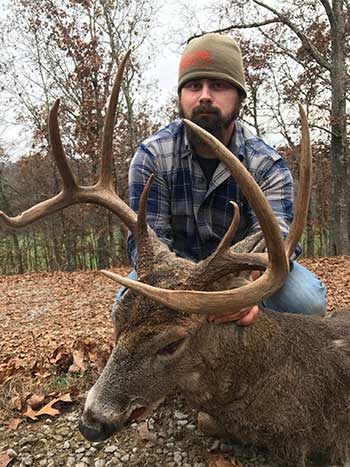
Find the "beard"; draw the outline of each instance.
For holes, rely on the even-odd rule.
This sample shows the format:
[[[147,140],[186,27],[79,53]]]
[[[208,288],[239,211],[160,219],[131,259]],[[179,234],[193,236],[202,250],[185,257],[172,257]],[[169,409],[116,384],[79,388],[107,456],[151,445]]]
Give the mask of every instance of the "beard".
[[[201,127],[217,138],[217,139],[223,143],[225,131],[238,117],[241,105],[239,101],[236,103],[232,111],[228,116],[224,117],[219,109],[209,104],[201,104],[194,108],[190,116],[185,116],[180,102],[179,106],[180,108],[180,118],[187,118]],[[195,146],[199,146],[204,145],[202,141],[196,134],[191,131],[188,131],[189,142]]]

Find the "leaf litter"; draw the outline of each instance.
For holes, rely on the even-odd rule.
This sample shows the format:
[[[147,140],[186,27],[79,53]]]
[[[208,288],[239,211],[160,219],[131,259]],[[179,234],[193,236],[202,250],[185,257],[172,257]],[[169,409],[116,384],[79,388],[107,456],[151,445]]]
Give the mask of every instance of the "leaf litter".
[[[66,394],[74,400],[74,396],[87,389],[103,368],[113,345],[113,327],[111,319],[111,308],[118,286],[112,282],[107,280],[97,271],[39,273],[0,277],[0,292],[3,299],[0,308],[2,323],[2,338],[0,342],[0,420],[6,420],[9,429],[14,429],[24,417],[36,421],[41,415],[58,416],[61,409],[56,404],[64,404],[62,400]],[[307,259],[300,261],[324,281],[328,290],[328,311],[332,312],[338,308],[350,308],[350,257],[342,256],[331,258]],[[116,272],[125,276],[128,272],[128,268],[119,268]],[[140,436],[147,439],[148,433],[146,429]]]

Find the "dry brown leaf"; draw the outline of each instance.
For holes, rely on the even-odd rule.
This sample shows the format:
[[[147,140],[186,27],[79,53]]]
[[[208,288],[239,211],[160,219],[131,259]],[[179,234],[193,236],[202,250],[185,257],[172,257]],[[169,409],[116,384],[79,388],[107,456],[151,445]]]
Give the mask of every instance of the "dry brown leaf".
[[[18,427],[23,421],[23,419],[21,418],[13,418],[15,419],[11,419],[8,423],[8,426],[9,430],[15,431]]]
[[[63,402],[72,402],[69,392],[59,397],[52,400],[39,410],[35,411],[29,406],[24,414],[24,416],[25,416],[32,419],[33,420],[37,420],[37,419],[40,415],[44,415],[55,416],[60,414],[59,410],[53,407],[53,405],[60,401]]]
[[[142,422],[137,428],[137,430],[138,434],[142,441],[149,441],[155,444],[157,444],[157,438],[154,432],[152,432],[149,430],[148,423],[146,422]]]
[[[73,360],[71,351],[67,349],[65,345],[61,345],[55,349],[51,356],[49,360],[51,364],[55,365],[64,369],[68,369],[70,365],[71,365]]]
[[[16,360],[11,360],[5,363],[0,364],[0,385],[4,384],[12,379],[16,376],[24,371],[25,371],[25,367],[23,365],[23,360],[18,358],[14,359]]]
[[[27,401],[28,405],[34,410],[36,410],[41,406],[44,401],[46,396],[44,395],[40,395],[34,394],[30,396],[30,397]]]
[[[225,458],[224,456],[214,456],[210,455],[209,458],[209,467],[245,467],[239,461],[235,460],[234,461],[226,459]]]
[[[55,402],[61,401],[62,402],[72,402],[71,396],[70,393],[66,393],[66,394],[61,395],[57,398]]]
[[[12,404],[17,410],[21,410],[22,408],[22,402],[21,398],[17,392],[15,395],[11,397],[11,400]]]
[[[7,467],[12,460],[14,458],[11,458],[7,452],[0,452],[0,467]]]
[[[75,350],[72,352],[73,360],[73,364],[70,366],[68,371],[74,373],[84,372],[87,370],[87,366],[85,353],[81,350]]]

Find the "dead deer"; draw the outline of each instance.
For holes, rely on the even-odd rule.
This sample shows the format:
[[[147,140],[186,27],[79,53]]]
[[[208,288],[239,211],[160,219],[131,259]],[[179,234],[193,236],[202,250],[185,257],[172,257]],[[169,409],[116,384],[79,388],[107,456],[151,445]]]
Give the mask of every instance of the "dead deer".
[[[13,219],[0,212],[0,220],[9,227],[21,227],[75,203],[95,203],[112,211],[126,224],[137,240],[140,283],[109,273],[104,273],[129,288],[121,302],[115,328],[115,347],[102,373],[88,394],[80,424],[81,433],[91,441],[103,440],[126,427],[134,420],[152,411],[165,396],[177,388],[199,413],[198,422],[201,429],[211,434],[267,448],[285,465],[304,467],[313,453],[327,454],[333,462],[350,465],[350,420],[349,416],[350,358],[350,324],[345,314],[340,313],[329,319],[265,311],[261,312],[253,326],[241,327],[232,322],[218,326],[207,323],[207,315],[228,313],[260,302],[280,288],[288,274],[288,258],[294,250],[304,226],[310,192],[310,144],[305,114],[301,110],[302,128],[301,187],[296,204],[296,214],[287,240],[283,243],[277,222],[267,201],[251,176],[228,150],[211,136],[190,122],[185,123],[209,144],[237,180],[258,218],[269,253],[239,252],[229,246],[238,222],[238,209],[227,233],[213,254],[200,263],[178,258],[163,245],[146,223],[147,193],[153,180],[148,182],[142,197],[138,217],[115,193],[112,177],[112,140],[117,98],[127,56],[120,66],[106,115],[102,147],[102,164],[100,180],[93,186],[84,187],[77,184],[67,162],[61,142],[57,120],[58,100],[49,115],[49,129],[52,151],[63,180],[63,189],[58,195],[33,207]],[[246,281],[237,288],[237,281],[231,279],[234,272],[264,270],[261,277],[253,282]]]

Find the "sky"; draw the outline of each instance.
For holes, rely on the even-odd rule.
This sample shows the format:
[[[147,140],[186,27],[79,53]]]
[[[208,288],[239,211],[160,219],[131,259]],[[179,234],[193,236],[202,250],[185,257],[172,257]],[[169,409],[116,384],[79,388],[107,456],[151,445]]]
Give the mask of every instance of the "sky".
[[[152,35],[150,39],[150,43],[156,41],[162,44],[161,48],[144,74],[145,84],[157,83],[159,85],[155,89],[155,95],[152,101],[156,110],[170,100],[170,97],[176,95],[178,66],[182,49],[181,42],[183,42],[194,33],[198,31],[198,22],[193,19],[187,23],[184,29],[183,20],[184,13],[191,18],[191,10],[195,11],[201,24],[205,25],[208,13],[204,8],[213,3],[213,0],[168,0],[165,2],[160,2],[160,7],[155,18],[157,26],[152,30]],[[6,145],[14,140],[14,134],[17,135],[19,130],[18,125],[9,125],[3,126],[0,121],[0,141]],[[30,144],[29,136],[25,135],[20,139],[20,143],[16,137],[16,149],[10,152],[19,154],[25,152]],[[5,16],[6,8],[11,0],[0,0],[0,19]]]
[[[157,21],[159,25],[152,40],[158,40],[158,38],[167,37],[161,50],[154,58],[153,64],[146,73],[146,78],[150,82],[157,80],[159,84],[160,94],[159,102],[162,104],[166,102],[169,96],[176,95],[178,70],[178,66],[182,50],[187,39],[199,31],[198,26],[205,27],[208,22],[208,13],[206,9],[209,5],[213,4],[213,0],[168,0],[162,4],[157,16]],[[183,15],[191,16],[191,11],[195,12],[197,19],[193,20],[184,27]],[[169,37],[173,34],[173,38]]]

